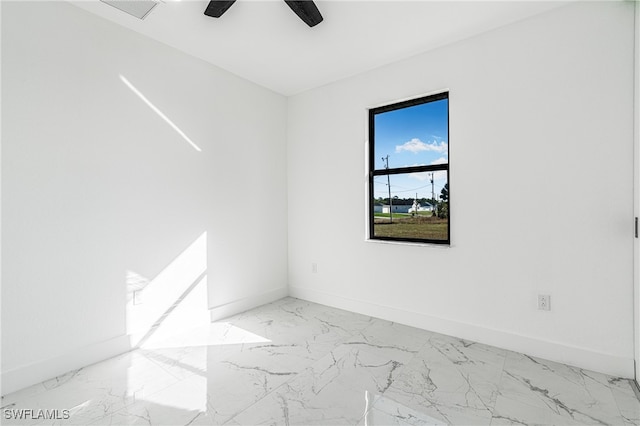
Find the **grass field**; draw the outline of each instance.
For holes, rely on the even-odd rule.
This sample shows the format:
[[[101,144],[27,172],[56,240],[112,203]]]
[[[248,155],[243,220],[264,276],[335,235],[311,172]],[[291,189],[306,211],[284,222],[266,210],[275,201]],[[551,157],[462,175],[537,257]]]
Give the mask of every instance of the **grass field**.
[[[416,218],[406,214],[393,214],[393,223],[389,223],[388,215],[376,214],[374,220],[374,236],[379,237],[410,238],[437,240],[448,240],[448,219],[443,219],[420,215]]]

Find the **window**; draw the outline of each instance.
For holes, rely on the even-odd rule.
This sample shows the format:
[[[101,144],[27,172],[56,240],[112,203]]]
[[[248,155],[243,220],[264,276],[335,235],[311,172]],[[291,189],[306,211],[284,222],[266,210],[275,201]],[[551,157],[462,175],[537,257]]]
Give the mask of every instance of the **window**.
[[[448,94],[447,92],[375,108],[369,110],[369,235],[370,239],[450,244],[449,168]]]

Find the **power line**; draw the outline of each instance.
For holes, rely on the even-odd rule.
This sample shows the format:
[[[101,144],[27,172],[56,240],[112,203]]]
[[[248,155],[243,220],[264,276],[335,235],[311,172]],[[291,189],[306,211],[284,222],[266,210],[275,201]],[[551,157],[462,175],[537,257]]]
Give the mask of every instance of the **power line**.
[[[431,185],[429,184],[418,187],[408,188],[401,185],[399,185],[395,184],[390,186],[393,188],[403,188],[406,190],[400,191],[394,191],[397,192],[403,192],[414,191],[418,189],[426,188],[427,187]],[[383,181],[377,180],[374,179],[374,183],[375,183],[386,186],[388,184]]]
[[[399,191],[394,191],[397,193],[411,192],[428,187],[430,185],[426,185],[424,186],[418,187],[410,189]]]
[[[420,189],[426,188],[431,185],[429,183],[428,185],[402,190],[395,190],[392,192],[397,193],[413,192]],[[374,183],[387,186],[387,184],[383,182],[374,180]],[[402,188],[407,188],[399,185],[392,185],[391,187],[393,188],[397,187]]]

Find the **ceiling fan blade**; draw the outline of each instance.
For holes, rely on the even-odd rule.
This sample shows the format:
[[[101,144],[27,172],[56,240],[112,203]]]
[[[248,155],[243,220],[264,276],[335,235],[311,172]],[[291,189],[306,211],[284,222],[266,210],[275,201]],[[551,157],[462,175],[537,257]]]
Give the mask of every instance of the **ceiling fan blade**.
[[[297,15],[310,27],[312,27],[318,24],[323,21],[323,17],[313,1],[309,0],[293,1],[285,0],[285,2],[293,11]]]
[[[237,0],[213,0],[209,2],[204,14],[211,17],[220,18],[233,4]]]

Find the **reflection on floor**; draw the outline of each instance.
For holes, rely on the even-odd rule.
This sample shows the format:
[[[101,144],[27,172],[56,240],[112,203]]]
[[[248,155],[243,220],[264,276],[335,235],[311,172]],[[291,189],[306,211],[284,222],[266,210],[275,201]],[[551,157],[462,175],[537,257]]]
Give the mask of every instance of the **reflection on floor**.
[[[640,424],[640,405],[628,381],[492,347],[286,297],[276,302],[123,355],[67,374],[2,398],[3,424],[213,425],[217,424],[240,425],[270,424],[285,425],[415,425],[460,424],[468,425],[537,424],[571,425],[596,424],[629,425]],[[59,420],[44,420],[47,413],[39,410],[55,410]],[[21,414],[42,418],[33,420],[7,420]]]

